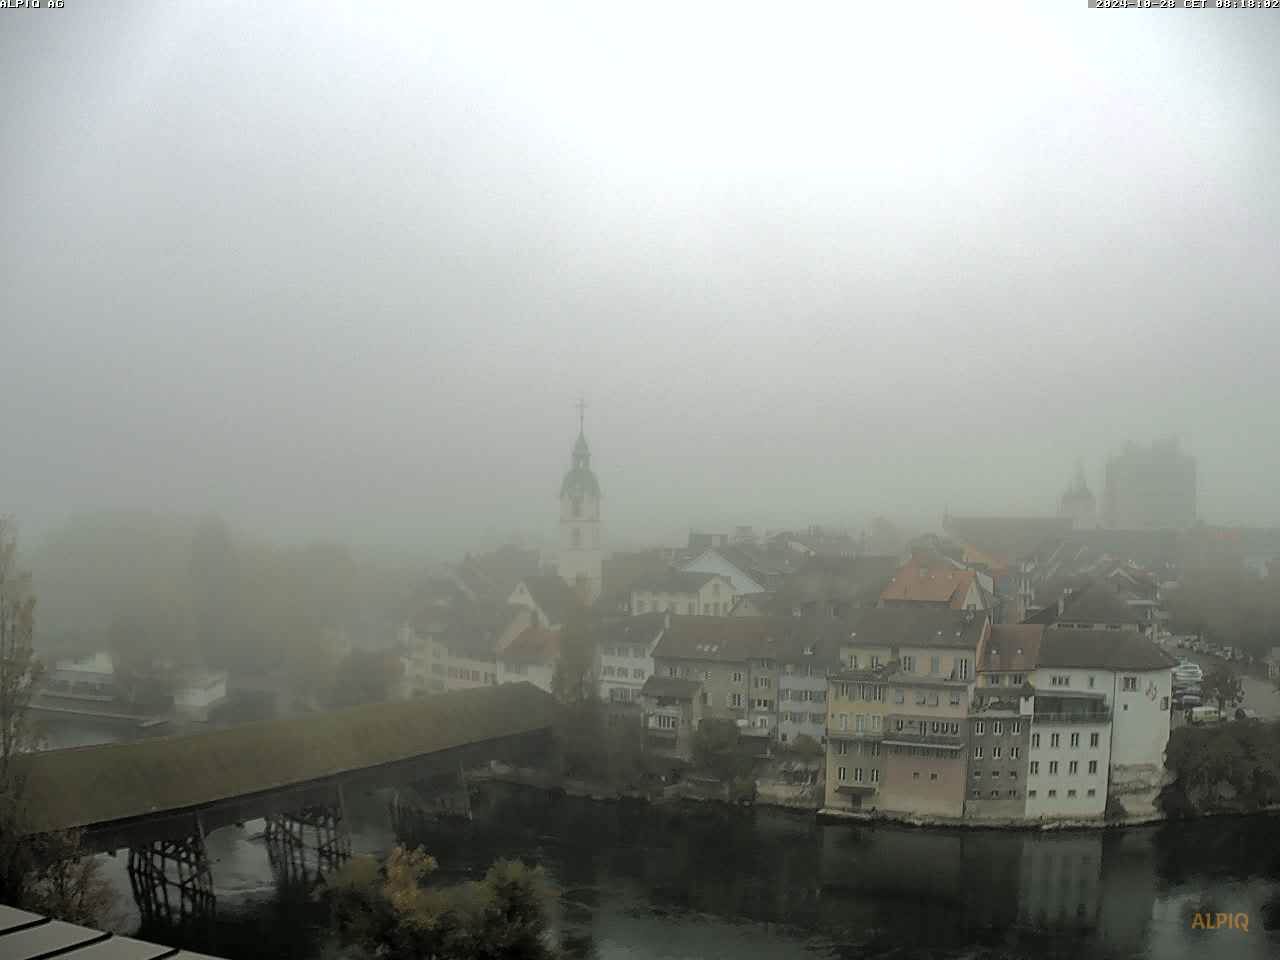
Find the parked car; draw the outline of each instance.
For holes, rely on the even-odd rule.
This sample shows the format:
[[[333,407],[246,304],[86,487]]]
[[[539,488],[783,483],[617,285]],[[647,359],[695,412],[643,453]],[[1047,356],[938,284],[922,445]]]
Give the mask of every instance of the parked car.
[[[1256,711],[1249,708],[1239,707],[1235,711],[1234,717],[1237,721],[1248,720],[1253,720],[1258,718]]]
[[[1191,708],[1189,720],[1193,723],[1216,723],[1223,719],[1221,711],[1217,707],[1209,706],[1196,706]]]
[[[1188,695],[1175,698],[1176,705],[1181,709],[1190,710],[1200,707],[1203,701],[1199,695]]]

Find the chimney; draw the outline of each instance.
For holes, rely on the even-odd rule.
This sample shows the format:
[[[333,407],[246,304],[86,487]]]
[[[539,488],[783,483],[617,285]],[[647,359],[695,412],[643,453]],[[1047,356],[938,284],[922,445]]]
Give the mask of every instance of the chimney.
[[[671,612],[669,607],[665,610],[664,617],[664,629],[670,629],[671,623]]]

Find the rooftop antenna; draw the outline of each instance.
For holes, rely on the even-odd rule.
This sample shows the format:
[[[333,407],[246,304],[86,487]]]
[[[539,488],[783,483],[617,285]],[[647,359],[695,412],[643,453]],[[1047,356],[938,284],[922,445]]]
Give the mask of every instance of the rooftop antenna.
[[[580,434],[584,432],[584,420],[586,404],[584,396],[580,395],[578,400],[574,405],[579,412]]]

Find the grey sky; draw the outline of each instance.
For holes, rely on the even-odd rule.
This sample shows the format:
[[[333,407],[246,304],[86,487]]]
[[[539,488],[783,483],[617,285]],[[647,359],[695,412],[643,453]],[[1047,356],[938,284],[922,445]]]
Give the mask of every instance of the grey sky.
[[[1,505],[36,533],[77,510],[114,506],[218,513],[269,534],[456,546],[516,529],[552,534],[556,493],[574,435],[573,397],[588,395],[588,429],[615,539],[640,540],[694,523],[858,521],[876,513],[936,519],[942,511],[1047,512],[1081,456],[1097,489],[1103,457],[1126,441],[1175,432],[1200,460],[1201,514],[1211,522],[1280,522],[1272,481],[1280,467],[1276,412],[1280,19],[1265,12],[1091,11],[1079,2],[894,8],[707,5],[503,9],[494,5],[68,3],[64,11],[0,11],[0,242]]]

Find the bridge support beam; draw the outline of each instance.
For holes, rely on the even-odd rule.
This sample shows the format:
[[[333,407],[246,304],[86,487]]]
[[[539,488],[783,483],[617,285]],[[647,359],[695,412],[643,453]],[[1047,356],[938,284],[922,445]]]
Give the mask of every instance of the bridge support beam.
[[[448,774],[428,780],[418,781],[396,789],[389,805],[393,829],[398,837],[407,841],[427,824],[450,819],[472,819],[470,793],[464,770],[460,768],[456,774]]]
[[[269,815],[266,819],[265,836],[269,859],[280,881],[286,884],[308,884],[341,866],[351,857],[350,837],[341,788],[338,788],[333,803],[307,806],[285,813]]]
[[[202,823],[196,818],[193,831],[186,836],[151,841],[130,846],[127,869],[134,897],[144,924],[157,923],[171,926],[184,924],[192,919],[212,919],[216,904]]]

